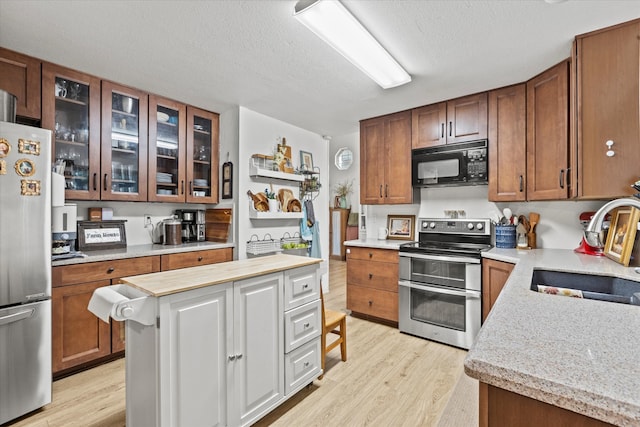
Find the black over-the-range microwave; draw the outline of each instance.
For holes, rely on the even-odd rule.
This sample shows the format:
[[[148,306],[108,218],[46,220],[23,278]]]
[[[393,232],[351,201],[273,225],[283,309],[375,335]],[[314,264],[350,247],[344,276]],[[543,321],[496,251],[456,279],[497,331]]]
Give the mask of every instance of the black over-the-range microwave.
[[[474,142],[452,144],[412,150],[412,186],[417,187],[455,186],[462,185],[488,185],[488,140],[479,140]]]

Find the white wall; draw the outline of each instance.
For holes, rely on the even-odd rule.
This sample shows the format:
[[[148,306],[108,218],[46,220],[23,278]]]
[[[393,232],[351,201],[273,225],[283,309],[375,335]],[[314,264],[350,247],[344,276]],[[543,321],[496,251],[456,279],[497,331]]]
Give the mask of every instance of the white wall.
[[[239,155],[239,167],[237,209],[238,226],[237,239],[238,259],[247,258],[247,243],[255,233],[259,240],[270,237],[278,240],[287,233],[292,236],[299,231],[300,219],[249,219],[250,198],[246,194],[249,189],[254,193],[264,191],[271,183],[275,192],[282,188],[289,188],[299,198],[299,186],[297,182],[249,177],[247,170],[251,156],[255,154],[271,155],[283,136],[292,150],[293,167],[300,167],[300,150],[312,153],[314,166],[320,167],[320,177],[321,189],[318,196],[314,201],[314,210],[321,238],[320,244],[323,261],[321,268],[323,284],[327,289],[328,282],[329,232],[329,219],[328,215],[329,197],[328,156],[329,150],[327,142],[322,136],[244,108],[239,107],[239,133],[238,137]]]

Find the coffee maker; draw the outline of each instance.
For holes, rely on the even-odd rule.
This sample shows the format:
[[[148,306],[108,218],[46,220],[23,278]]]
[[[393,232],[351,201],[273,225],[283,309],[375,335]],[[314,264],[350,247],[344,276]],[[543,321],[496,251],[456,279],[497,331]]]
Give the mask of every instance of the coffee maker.
[[[205,241],[205,210],[176,210],[175,213],[182,222],[182,242],[190,242]]]

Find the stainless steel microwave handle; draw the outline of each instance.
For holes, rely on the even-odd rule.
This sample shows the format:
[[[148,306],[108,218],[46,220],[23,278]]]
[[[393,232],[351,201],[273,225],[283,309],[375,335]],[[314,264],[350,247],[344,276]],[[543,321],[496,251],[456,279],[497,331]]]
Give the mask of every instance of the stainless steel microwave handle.
[[[399,286],[402,286],[414,289],[449,295],[458,296],[474,299],[480,299],[481,293],[477,291],[469,290],[455,290],[437,287],[422,285],[402,280],[404,281],[399,281]]]
[[[432,255],[412,253],[402,253],[398,256],[408,258],[416,258],[420,259],[440,261],[453,262],[467,263],[472,264],[480,264],[481,260],[477,258],[463,257],[459,257],[436,255]]]

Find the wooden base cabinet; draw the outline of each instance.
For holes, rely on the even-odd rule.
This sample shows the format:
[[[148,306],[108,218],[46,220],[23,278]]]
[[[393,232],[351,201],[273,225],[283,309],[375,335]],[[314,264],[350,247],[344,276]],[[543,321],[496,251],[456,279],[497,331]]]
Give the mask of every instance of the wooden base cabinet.
[[[398,254],[396,250],[355,247],[348,247],[347,252],[347,308],[357,314],[374,317],[397,325],[398,319]]]
[[[514,264],[494,260],[486,258],[482,260],[482,321],[484,322],[506,282],[514,267]]]
[[[233,426],[250,425],[268,413],[320,374],[320,344],[321,318],[317,266],[309,266],[186,291],[157,298],[158,325],[144,326],[134,321],[127,322],[127,425],[163,426]]]
[[[87,307],[94,290],[100,287],[118,283],[121,277],[160,271],[160,259],[157,255],[123,260],[105,261],[52,267],[52,359],[52,367],[54,378],[92,365],[107,357],[121,353],[124,348],[124,324],[113,320],[107,324],[88,311]]]
[[[505,426],[536,427],[540,426],[551,427],[602,427],[614,425],[549,404],[509,391],[480,382],[479,387],[479,427],[500,427]]]

